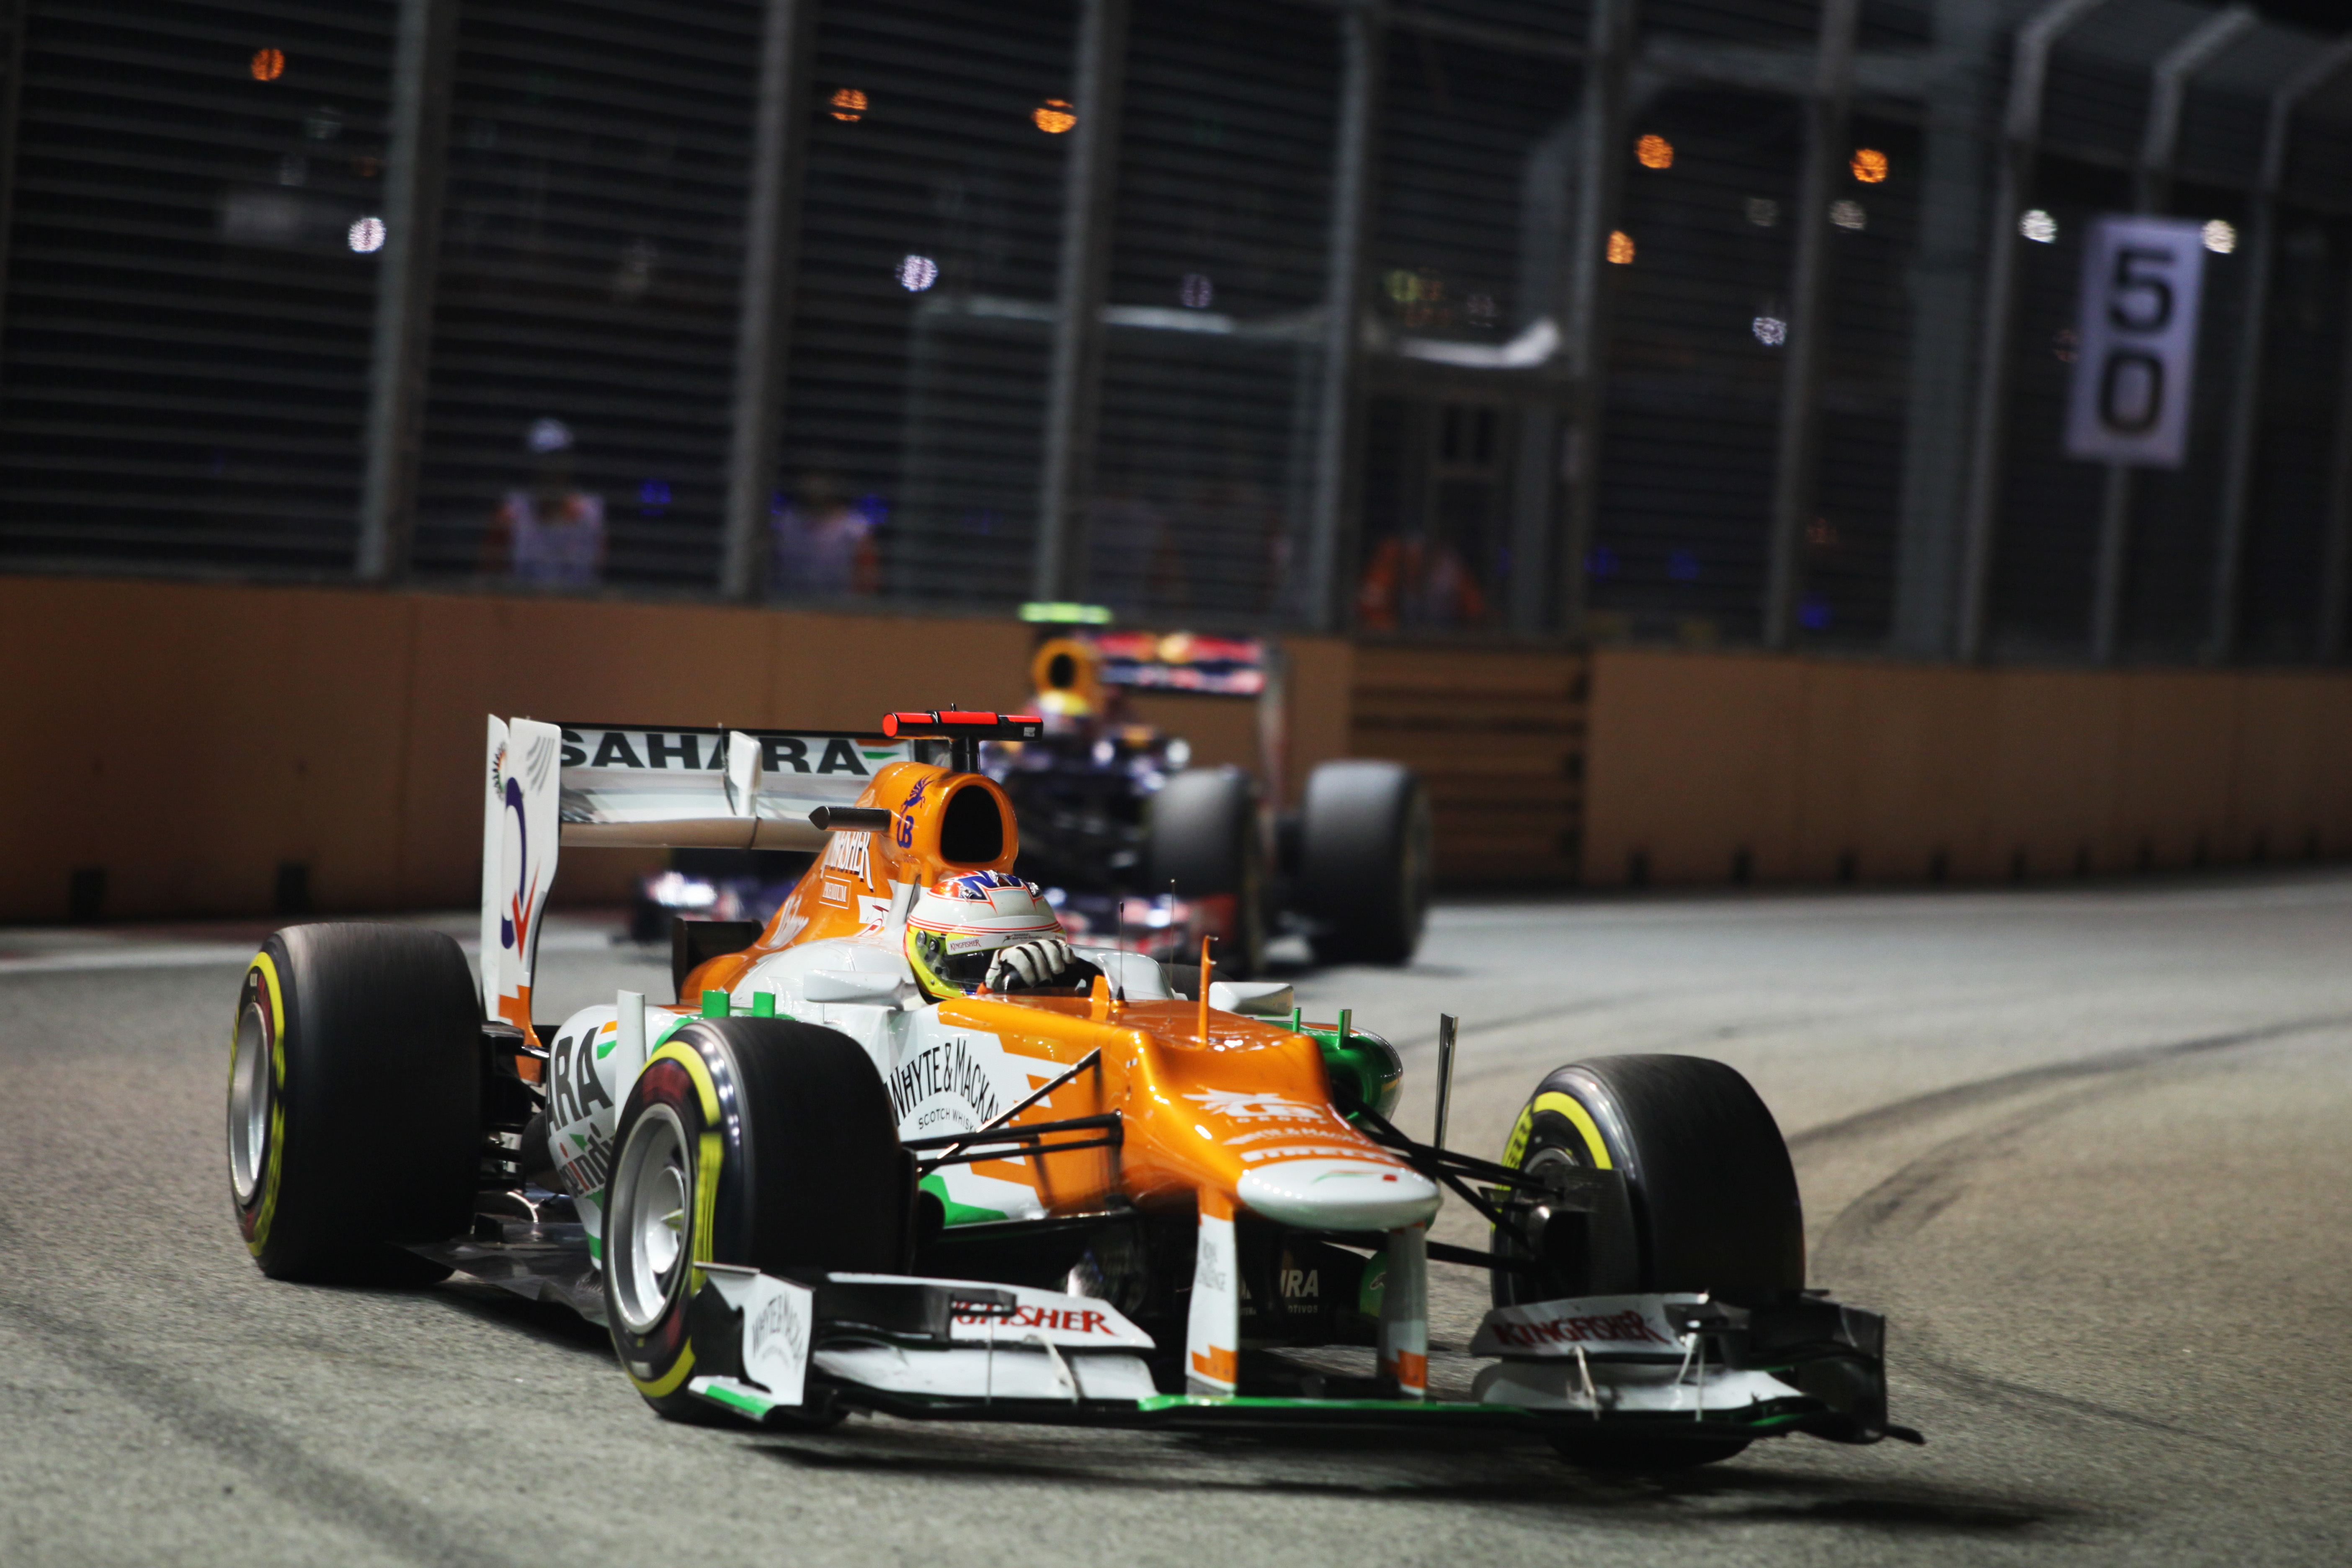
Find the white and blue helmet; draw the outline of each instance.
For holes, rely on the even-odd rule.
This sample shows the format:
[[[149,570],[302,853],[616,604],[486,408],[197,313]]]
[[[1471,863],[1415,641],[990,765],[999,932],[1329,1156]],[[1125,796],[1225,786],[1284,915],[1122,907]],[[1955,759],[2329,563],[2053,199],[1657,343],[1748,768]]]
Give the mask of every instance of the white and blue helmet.
[[[931,885],[919,893],[906,924],[906,954],[919,984],[936,998],[969,994],[978,989],[1013,990],[1066,984],[1073,961],[1059,919],[1036,885],[1005,872],[983,871],[955,876]]]

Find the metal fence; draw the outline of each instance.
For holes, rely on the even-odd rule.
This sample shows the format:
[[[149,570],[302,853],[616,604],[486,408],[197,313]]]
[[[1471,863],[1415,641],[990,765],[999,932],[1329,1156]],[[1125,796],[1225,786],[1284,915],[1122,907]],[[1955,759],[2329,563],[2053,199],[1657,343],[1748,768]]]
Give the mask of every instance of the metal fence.
[[[1462,641],[1660,640],[1967,658],[2299,662],[2342,658],[2352,530],[2352,45],[2235,8],[2156,0],[1209,0],[1141,7],[1121,0],[20,0],[0,37],[0,568],[302,576],[998,611],[1034,598],[1097,601],[1136,618]],[[2172,468],[2131,468],[2067,455],[2085,241],[2106,213],[2191,217],[2207,249],[2185,457]]]

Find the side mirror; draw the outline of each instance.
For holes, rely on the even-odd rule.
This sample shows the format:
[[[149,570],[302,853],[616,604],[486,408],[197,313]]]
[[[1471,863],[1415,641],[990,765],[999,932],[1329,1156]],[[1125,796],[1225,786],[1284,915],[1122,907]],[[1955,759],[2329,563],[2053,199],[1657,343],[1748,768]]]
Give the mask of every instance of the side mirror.
[[[1274,982],[1212,981],[1208,1001],[1212,1008],[1245,1016],[1287,1017],[1295,1005],[1294,988],[1289,984]]]
[[[897,974],[872,971],[814,971],[802,977],[802,995],[810,1003],[888,1005],[896,1003],[901,980]]]
[[[1101,968],[1112,987],[1128,1001],[1170,1000],[1173,994],[1166,984],[1161,964],[1145,955],[1115,950],[1088,948],[1073,950],[1081,957]]]

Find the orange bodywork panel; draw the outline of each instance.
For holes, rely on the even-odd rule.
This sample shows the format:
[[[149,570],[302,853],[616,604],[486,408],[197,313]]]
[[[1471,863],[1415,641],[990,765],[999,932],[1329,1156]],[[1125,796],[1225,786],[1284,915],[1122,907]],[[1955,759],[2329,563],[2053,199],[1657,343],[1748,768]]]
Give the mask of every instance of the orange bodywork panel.
[[[1333,1157],[1402,1165],[1330,1109],[1328,1079],[1316,1041],[1275,1025],[1213,1010],[1208,1040],[1199,1038],[1197,1005],[1181,1000],[1111,1004],[1082,997],[977,997],[942,1003],[942,1021],[997,1035],[1012,1047],[1071,1066],[1099,1047],[1101,1064],[1013,1121],[1013,1126],[1117,1110],[1126,1128],[1121,1148],[1038,1158],[1040,1202],[1055,1213],[1086,1209],[1115,1192],[1146,1207],[1187,1205],[1200,1193],[1234,1194],[1256,1149],[1294,1151],[1309,1143]]]
[[[879,921],[870,919],[876,900],[887,907],[900,884],[925,885],[949,876],[980,870],[1012,871],[1020,848],[1013,805],[994,782],[980,774],[952,773],[933,764],[907,762],[883,767],[859,797],[859,806],[891,810],[894,819],[889,831],[833,833],[825,852],[776,912],[759,940],[742,952],[709,959],[688,975],[680,989],[680,1000],[689,1005],[706,989],[731,991],[745,972],[761,959],[799,942],[856,935]],[[983,857],[949,859],[948,851],[989,850]],[[980,826],[987,807],[992,807],[994,835]],[[965,803],[961,798],[974,791],[986,800]]]
[[[1175,1207],[1203,1200],[1227,1206],[1244,1175],[1263,1159],[1327,1158],[1410,1169],[1357,1131],[1331,1106],[1328,1079],[1316,1041],[1280,1026],[1176,999],[1117,1003],[1099,983],[1093,996],[971,996],[940,1003],[940,1022],[999,1037],[1006,1053],[1035,1062],[1028,1070],[1037,1085],[1098,1049],[1100,1063],[1020,1114],[1011,1127],[1117,1111],[1124,1128],[1120,1146],[977,1163],[976,1172],[1035,1185],[1042,1206],[1057,1214],[1092,1209],[1115,1194],[1147,1207]],[[992,779],[901,762],[882,769],[859,801],[893,813],[888,831],[837,833],[751,948],[700,964],[680,988],[688,1004],[705,989],[730,991],[759,960],[799,943],[878,930],[898,889],[978,869],[1012,870],[1019,847],[1011,805]]]

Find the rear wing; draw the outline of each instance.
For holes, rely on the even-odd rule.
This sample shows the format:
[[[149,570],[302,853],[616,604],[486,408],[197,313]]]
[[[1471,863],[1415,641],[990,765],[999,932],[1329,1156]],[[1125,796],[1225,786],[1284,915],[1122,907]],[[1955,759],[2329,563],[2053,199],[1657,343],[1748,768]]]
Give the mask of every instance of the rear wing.
[[[651,729],[578,724],[561,726],[560,834],[562,844],[600,847],[709,847],[818,850],[826,837],[807,820],[818,806],[852,806],[882,766],[917,759],[914,742],[874,733],[838,731],[746,731],[714,729]]]
[[[485,1011],[531,1035],[530,1000],[540,927],[561,847],[819,849],[826,837],[807,819],[817,807],[854,805],[876,773],[895,762],[914,760],[940,742],[865,732],[625,727],[606,724],[559,724],[488,719],[481,918],[481,981]]]
[[[1262,639],[1219,637],[1181,632],[1163,635],[1144,631],[1102,631],[1087,637],[1099,659],[1097,678],[1106,685],[1197,694],[1255,697],[1265,692],[1270,658],[1268,647]]]

